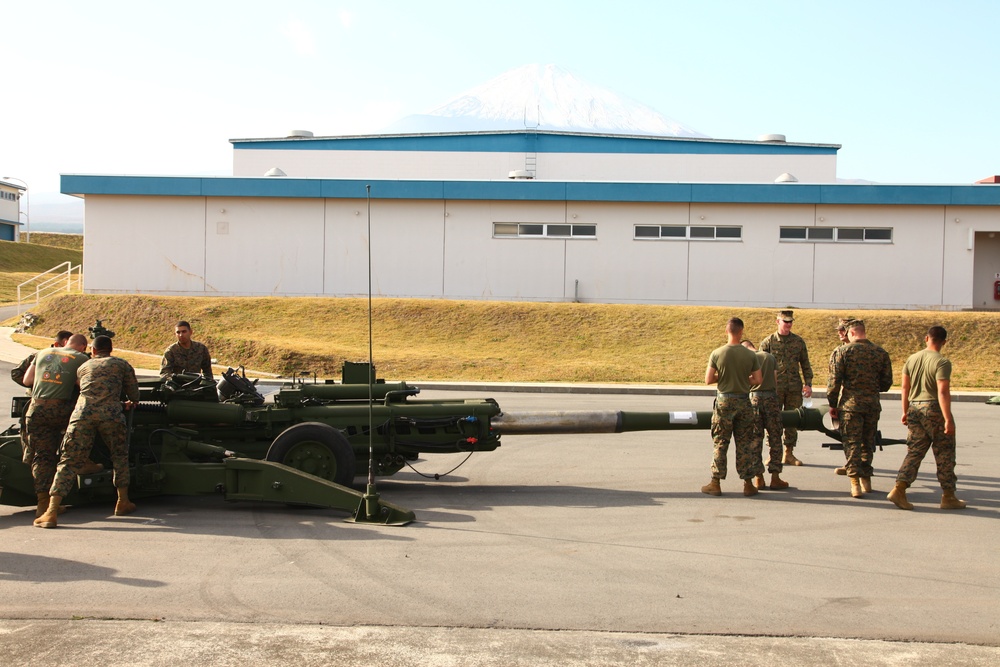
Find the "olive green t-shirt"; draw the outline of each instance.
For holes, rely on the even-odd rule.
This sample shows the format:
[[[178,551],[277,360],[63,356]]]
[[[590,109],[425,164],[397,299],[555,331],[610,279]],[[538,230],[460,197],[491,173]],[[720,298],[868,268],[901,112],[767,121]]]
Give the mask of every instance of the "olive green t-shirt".
[[[760,365],[762,373],[762,385],[752,385],[751,390],[776,391],[776,373],[775,375],[776,360],[774,356],[768,352],[756,351],[756,355],[760,361]]]
[[[739,344],[733,345],[726,344],[718,348],[711,353],[709,359],[709,366],[718,372],[718,392],[723,393],[749,393],[750,389],[749,374],[761,368],[760,360],[754,352]]]
[[[74,392],[77,378],[76,371],[78,367],[88,360],[88,355],[69,348],[48,348],[37,353],[35,361],[35,375],[32,387],[32,398],[41,399],[54,399],[69,400],[74,398]]]
[[[937,380],[950,380],[952,367],[951,362],[938,352],[929,349],[925,349],[910,356],[904,365],[903,374],[910,377],[909,401],[934,401],[938,399]]]

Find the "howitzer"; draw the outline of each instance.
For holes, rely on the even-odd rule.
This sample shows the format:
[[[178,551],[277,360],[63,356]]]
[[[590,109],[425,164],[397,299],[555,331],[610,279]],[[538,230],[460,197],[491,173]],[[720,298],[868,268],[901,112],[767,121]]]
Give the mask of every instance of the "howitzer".
[[[186,377],[140,381],[140,402],[129,419],[130,498],[135,499],[159,495],[219,495],[228,500],[268,501],[344,510],[356,521],[403,524],[415,519],[412,512],[381,500],[369,489],[367,493],[352,488],[356,472],[370,468],[376,476],[392,475],[419,457],[435,453],[484,452],[497,449],[503,435],[617,433],[636,431],[711,428],[712,412],[542,412],[504,413],[494,399],[417,400],[418,388],[405,383],[370,382],[367,363],[346,368],[342,383],[289,383],[266,400],[248,379],[229,368],[216,390],[207,391],[204,379]],[[0,435],[0,504],[32,505],[36,503],[30,468],[21,461],[21,446],[16,425]],[[108,450],[98,441],[91,456],[108,470],[80,477],[66,504],[115,501]],[[786,410],[781,417],[786,426],[825,431],[819,409]],[[15,397],[12,416],[19,416],[25,399]],[[360,383],[355,366],[364,366]]]

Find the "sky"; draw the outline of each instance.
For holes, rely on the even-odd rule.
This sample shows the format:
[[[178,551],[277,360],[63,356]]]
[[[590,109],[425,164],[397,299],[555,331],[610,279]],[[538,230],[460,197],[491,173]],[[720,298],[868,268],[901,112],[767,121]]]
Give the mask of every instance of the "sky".
[[[71,198],[58,194],[60,173],[226,175],[232,170],[232,138],[279,137],[296,128],[327,136],[376,132],[404,116],[424,112],[506,71],[532,63],[555,64],[588,81],[638,101],[715,139],[753,139],[764,133],[784,133],[791,142],[840,144],[837,177],[888,183],[969,183],[1000,172],[1000,87],[995,74],[1000,3],[993,0],[837,0],[562,1],[328,0],[215,0],[159,2],[0,0],[0,71],[5,82],[0,110],[0,174],[26,181],[36,206]]]

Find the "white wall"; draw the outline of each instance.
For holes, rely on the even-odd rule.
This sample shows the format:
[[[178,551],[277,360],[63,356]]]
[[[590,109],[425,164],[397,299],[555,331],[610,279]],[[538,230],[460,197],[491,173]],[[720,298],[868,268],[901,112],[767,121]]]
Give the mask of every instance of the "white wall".
[[[791,155],[631,154],[538,153],[536,178],[540,180],[615,182],[728,182],[769,183],[785,172],[794,174],[800,182],[821,183],[836,183],[836,155]],[[510,170],[525,169],[525,153],[425,151],[287,150],[234,149],[233,176],[258,177],[277,166],[289,177],[317,177],[343,179],[363,178],[397,180],[507,180]]]
[[[1000,259],[987,234],[1000,234],[1000,209],[985,207],[778,205],[564,202],[379,200],[372,203],[372,288],[375,295],[407,297],[604,302],[848,308],[972,308],[975,276],[974,259],[987,269]],[[86,196],[85,291],[99,293],[361,296],[368,291],[368,220],[365,200],[106,196]],[[892,227],[892,243],[833,243],[779,242],[780,226]],[[742,226],[741,241],[635,240],[632,235],[635,224]],[[493,222],[596,224],[597,239],[493,238]]]

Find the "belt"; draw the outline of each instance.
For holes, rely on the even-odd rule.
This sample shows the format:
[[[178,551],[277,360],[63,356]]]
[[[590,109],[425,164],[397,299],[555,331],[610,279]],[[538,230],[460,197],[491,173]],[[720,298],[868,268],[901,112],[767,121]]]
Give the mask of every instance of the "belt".
[[[938,399],[922,399],[920,400],[911,400],[910,403],[938,403]]]
[[[719,392],[718,395],[719,397],[728,398],[741,398],[748,399],[750,394],[746,393],[725,393]]]
[[[764,395],[776,395],[776,391],[774,390],[751,390],[751,395],[755,394]]]

